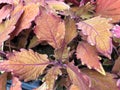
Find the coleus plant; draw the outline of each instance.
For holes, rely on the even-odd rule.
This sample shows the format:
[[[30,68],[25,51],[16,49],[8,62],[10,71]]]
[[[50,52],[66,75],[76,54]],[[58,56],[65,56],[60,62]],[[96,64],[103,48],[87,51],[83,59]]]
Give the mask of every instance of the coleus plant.
[[[0,90],[6,90],[6,84],[7,80],[12,79],[13,82],[9,90],[22,90],[21,85],[21,80],[28,81],[39,79],[44,83],[37,88],[32,89],[35,90],[58,90],[59,87],[63,87],[67,90],[119,90],[120,86],[120,82],[119,78],[120,74],[120,53],[119,49],[120,43],[120,28],[119,24],[120,18],[120,10],[119,3],[120,5],[120,0],[80,0],[82,1],[76,0],[1,0],[0,3],[0,46],[4,47],[4,51],[0,51],[1,56],[3,59],[0,63],[0,70],[5,72],[0,77]],[[53,49],[54,53],[47,54],[43,54],[37,51],[38,50],[34,51],[34,48],[40,45],[44,45],[49,44]],[[113,68],[112,70],[112,74],[106,71],[103,67],[106,62],[108,66],[111,65],[110,61],[114,61],[112,63]],[[85,68],[81,68],[84,66]],[[87,65],[88,69],[86,69]]]

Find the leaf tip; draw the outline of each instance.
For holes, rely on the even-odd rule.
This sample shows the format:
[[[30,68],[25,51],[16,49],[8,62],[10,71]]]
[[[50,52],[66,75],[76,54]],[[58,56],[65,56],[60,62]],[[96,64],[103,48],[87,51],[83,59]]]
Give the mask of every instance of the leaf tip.
[[[95,70],[99,71],[98,72],[105,76],[106,75],[105,71],[100,63],[100,68]]]

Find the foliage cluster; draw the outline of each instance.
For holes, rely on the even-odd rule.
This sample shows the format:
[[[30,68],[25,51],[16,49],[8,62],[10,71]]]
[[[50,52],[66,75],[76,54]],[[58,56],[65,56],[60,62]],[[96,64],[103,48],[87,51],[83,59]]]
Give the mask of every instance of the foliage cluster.
[[[38,80],[38,79],[42,81],[42,85],[36,88],[30,90],[59,90],[60,87],[60,90],[120,90],[120,78],[119,80],[120,74],[120,28],[119,24],[120,18],[120,0],[0,0],[0,43],[1,49],[0,53],[1,59],[0,66],[0,70],[5,72],[3,74],[1,71],[0,82],[0,90],[6,90],[6,84],[7,80],[12,80],[12,84],[9,90],[22,90],[21,83],[22,79],[25,83],[26,82],[34,80]],[[40,48],[45,46],[49,47],[46,51],[41,49]]]

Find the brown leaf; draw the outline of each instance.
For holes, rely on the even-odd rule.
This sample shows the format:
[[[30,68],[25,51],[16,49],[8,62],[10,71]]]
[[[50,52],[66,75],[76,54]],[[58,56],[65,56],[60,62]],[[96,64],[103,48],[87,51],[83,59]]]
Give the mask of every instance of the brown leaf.
[[[58,0],[60,1],[52,0],[46,0],[47,5],[48,3],[49,8],[51,8],[51,9],[60,11],[69,10],[69,8],[70,8],[68,4],[64,3],[65,2]]]
[[[106,0],[108,1],[104,0],[96,0],[96,7],[95,12],[96,10],[96,15],[100,15],[107,18],[112,18],[112,21],[113,23],[118,22],[120,21],[120,9],[119,4],[120,6],[120,0]]]
[[[6,90],[7,77],[7,73],[3,73],[5,74],[0,75],[0,90]]]
[[[0,47],[2,43],[3,42],[9,38],[10,36],[9,35],[15,28],[15,26],[18,20],[23,12],[24,11],[19,11],[21,12],[17,12],[15,15],[11,16],[11,18],[6,20],[6,21],[1,23],[0,26]]]
[[[83,5],[80,7],[71,7],[71,11],[74,13],[76,13],[74,14],[82,18],[83,19],[88,19],[94,15],[92,14],[94,9],[95,9],[94,5],[89,2],[90,3],[85,4],[87,5]]]
[[[99,56],[97,55],[97,51],[95,47],[90,45],[89,44],[85,42],[81,42],[81,44],[80,42],[77,48],[76,55],[77,55],[77,59],[80,59],[82,62],[82,64],[86,64],[90,69],[93,68],[102,74],[105,75],[105,72],[100,62],[99,61]]]
[[[61,75],[62,73],[60,69],[60,67],[56,66],[58,67],[53,67],[50,69],[48,71],[45,77],[44,76],[45,80],[45,81],[49,90],[54,90],[54,88],[55,82],[58,77],[58,75]]]
[[[54,15],[50,12],[48,12],[42,8],[41,9],[41,14],[37,17],[35,21],[36,25],[36,26],[34,31],[36,35],[40,42],[45,41],[47,41],[49,44],[55,48],[60,48],[61,46],[61,44],[64,38],[65,32],[65,27],[64,23],[58,16]]]
[[[110,57],[112,50],[112,40],[111,42],[112,33],[110,31],[111,27],[112,29],[112,24],[110,24],[108,19],[104,18],[102,18],[99,16],[97,17],[95,17],[88,20],[82,21],[84,22],[80,22],[76,25],[78,25],[78,29],[81,29],[83,34],[86,35],[87,35],[87,40],[91,45],[95,45],[98,51],[103,54],[109,58],[111,58],[111,55]]]
[[[58,82],[57,80],[56,86],[60,87],[63,87],[70,88],[70,87],[72,83],[69,76],[68,75],[65,69],[65,71],[62,70],[62,77]],[[57,88],[58,87],[56,87],[56,88]]]
[[[67,44],[71,42],[69,41],[73,41],[71,40],[77,36],[77,29],[75,23],[75,21],[69,17],[70,18],[66,18],[65,21],[65,29],[66,27],[65,34],[65,43]]]
[[[70,78],[73,84],[74,85],[80,88],[77,90],[91,90],[89,88],[90,84],[90,80],[89,80],[88,76],[87,76],[80,71],[77,67],[72,64],[69,64],[67,68],[67,71]]]
[[[29,30],[25,30],[18,35],[19,39],[20,40],[16,42],[17,44],[17,46],[15,46],[19,49],[22,48],[26,48],[27,43],[28,41],[27,42],[29,35],[30,37],[30,33],[32,29],[27,29]]]
[[[89,76],[91,80],[92,84],[91,82],[91,86],[90,90],[120,90],[117,88],[116,81],[114,78],[114,75],[109,73],[106,73],[106,76],[104,76],[93,70],[91,70],[84,68],[86,69],[82,69],[82,73],[83,72]]]
[[[68,62],[69,53],[69,49],[71,49],[66,46],[65,46],[63,47],[62,47],[58,49],[54,50],[55,55],[54,55],[56,59],[60,59],[64,62],[66,59]]]
[[[21,85],[21,83],[17,77],[13,77],[12,82],[12,86],[11,84],[10,90],[22,90]]]
[[[113,37],[113,42],[115,43],[112,43],[116,45],[114,46],[118,46],[120,43],[120,38]]]
[[[112,72],[115,73],[119,73],[120,71],[120,55],[117,60],[116,60],[114,65],[112,69]]]
[[[30,43],[28,47],[28,48],[32,48],[36,46],[40,43],[37,37],[36,36],[32,36],[34,37],[30,40]]]
[[[62,59],[62,61],[66,61],[64,60],[67,59],[69,55],[69,49],[71,49],[66,46],[73,40],[73,37],[74,39],[77,35],[77,29],[75,23],[75,22],[72,18],[68,17],[65,19],[65,27],[66,31],[65,29],[65,35],[64,39],[62,43],[62,47],[58,49],[55,50],[55,55],[56,59]]]
[[[7,5],[3,6],[0,10],[0,22],[1,24],[2,20],[9,16],[12,9],[12,6],[10,5]]]
[[[1,62],[0,65],[0,70],[3,70],[8,72],[12,72],[13,75],[17,76],[21,79],[25,81],[34,80],[39,77],[39,75],[43,73],[43,71],[49,63],[49,60],[47,59],[47,55],[43,55],[38,53],[31,50],[28,50],[28,51],[24,49],[21,49],[21,52],[19,52],[15,51],[13,54],[13,55],[8,56],[8,60],[6,61]]]
[[[28,45],[29,41],[30,38],[29,38],[31,34],[30,34],[32,29],[31,28],[28,30],[24,30],[16,37],[12,40],[11,39],[13,38],[9,37],[11,38],[9,39],[5,42],[5,46],[9,47],[10,49],[10,47],[16,49],[14,50],[18,50],[22,48],[28,48],[29,49],[27,45]],[[14,42],[14,40],[15,40],[15,41]],[[17,41],[17,42],[16,43],[16,41]]]

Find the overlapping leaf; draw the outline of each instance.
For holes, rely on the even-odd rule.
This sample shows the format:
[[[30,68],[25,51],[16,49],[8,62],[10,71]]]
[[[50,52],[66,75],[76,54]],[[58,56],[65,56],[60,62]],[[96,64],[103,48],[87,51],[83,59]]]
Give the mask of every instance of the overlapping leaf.
[[[77,29],[75,23],[75,21],[69,17],[70,18],[66,18],[65,21],[65,29],[66,27],[65,34],[65,43],[67,44],[71,42],[69,41],[73,41],[71,40],[77,36]]]
[[[16,5],[18,6],[14,6],[14,8],[11,13],[11,16],[15,15],[16,13],[22,10],[23,10],[23,3],[21,2]],[[16,1],[16,3],[17,3],[17,2]]]
[[[96,45],[97,50],[109,58],[110,58],[110,57],[112,50],[112,44],[111,39],[112,35],[110,31],[110,29],[113,27],[111,26],[113,25],[109,24],[109,20],[104,18],[102,18],[99,16],[97,17],[95,17],[91,19],[83,21],[84,22],[80,22],[76,25],[78,25],[78,29],[81,29],[83,34],[86,35],[87,35],[87,41],[92,45]]]
[[[105,18],[101,18],[100,16],[89,19],[82,22],[77,23],[79,29],[81,29],[80,33],[82,33],[81,35],[79,34],[82,38],[81,43],[79,43],[76,50],[77,59],[81,59],[82,63],[87,65],[90,69],[93,68],[98,71],[98,72],[89,71],[83,70],[88,76],[84,74],[75,66],[74,66],[73,62],[69,64],[68,59],[70,55],[70,58],[76,58],[70,54],[74,52],[73,48],[71,49],[67,46],[73,39],[75,36],[78,39],[76,29],[75,22],[78,17],[87,19],[91,17],[91,13],[90,15],[89,12],[93,12],[94,6],[92,6],[92,3],[86,4],[89,1],[95,1],[93,0],[36,0],[0,0],[1,7],[0,10],[0,46],[6,40],[10,37],[9,34],[11,34],[11,39],[15,36],[19,37],[16,37],[22,41],[16,43],[20,46],[18,48],[25,47],[31,48],[39,44],[40,42],[45,41],[49,44],[55,49],[54,53],[55,59],[56,59],[54,63],[58,62],[57,65],[64,66],[65,74],[63,70],[61,75],[61,71],[61,67],[55,66],[48,68],[45,67],[51,64],[46,55],[41,54],[37,53],[30,49],[30,50],[21,49],[19,52],[15,51],[7,56],[8,60],[4,60],[3,62],[0,62],[0,69],[7,72],[11,72],[13,79],[13,83],[10,90],[22,90],[21,83],[18,78],[25,81],[34,80],[38,78],[44,71],[46,68],[47,73],[44,73],[43,81],[44,81],[42,85],[34,90],[53,90],[60,86],[61,87],[66,87],[66,89],[73,90],[109,90],[107,89],[113,90],[117,90],[115,83],[116,83],[112,75],[107,73],[106,76],[100,76],[99,72],[104,75],[106,74],[100,62],[99,61],[100,59],[97,53],[97,51],[109,58],[111,58],[112,48],[112,39],[111,41],[112,34],[109,29],[112,29],[112,24],[108,23],[111,21],[106,18],[112,18],[112,22],[116,22],[120,21],[120,10],[119,3],[120,5],[120,0],[96,0],[96,15],[100,15]],[[3,76],[0,76],[0,83],[3,87],[0,86],[0,90],[5,90],[5,86],[7,78],[7,75]],[[120,73],[119,63],[120,59],[117,59],[113,68],[113,72]],[[119,30],[120,32],[119,27],[115,26],[114,30],[112,30],[113,34],[120,38]],[[76,11],[72,13],[68,11],[62,12],[65,10],[69,10],[70,6],[74,7],[74,5],[79,6]],[[30,30],[26,34],[28,35],[22,38],[18,36],[18,34],[21,35],[23,30]],[[37,39],[31,36],[29,36],[34,28],[35,36]],[[67,16],[61,13],[66,13],[70,15],[70,17],[66,17]],[[60,74],[60,80],[56,81],[56,80]],[[117,85],[120,86],[120,80],[118,80]],[[60,14],[56,14],[53,10],[55,10]],[[74,16],[75,20],[70,18],[72,17]],[[75,4],[73,5],[68,3],[68,2]],[[78,40],[74,41],[77,43]],[[86,38],[87,40],[89,42],[86,42]],[[69,54],[70,49],[71,53]],[[14,40],[18,39],[14,38]],[[29,41],[31,41],[30,43],[29,45]],[[61,16],[65,16],[65,19],[64,17]],[[82,6],[84,7],[79,7]]]
[[[15,28],[15,26],[18,20],[23,12],[24,11],[20,11],[15,14],[16,15],[11,16],[11,18],[6,20],[6,21],[1,23],[0,26],[0,47],[2,43],[10,37],[9,35]]]
[[[82,18],[83,19],[90,19],[88,18],[93,17],[93,11],[95,8],[96,7],[92,4],[90,3],[86,3],[88,4],[83,5],[80,7],[74,7],[70,9],[76,14],[74,15],[76,15]]]
[[[16,29],[13,33],[12,35],[16,36],[15,35],[17,36],[22,30],[30,28],[30,27],[32,24],[32,22],[39,13],[39,5],[34,3],[30,3],[26,5],[23,5],[23,3],[19,3],[21,4],[17,5],[12,13],[12,15],[13,15],[21,10],[25,11],[24,12],[21,17],[18,24],[17,25]]]
[[[66,70],[61,69],[63,74],[60,77],[64,75],[66,75],[65,77],[63,77],[59,80],[59,77],[56,84],[57,87],[65,87],[65,88],[70,88],[71,85],[72,83],[69,76],[68,75],[66,75],[67,73]],[[58,81],[59,80],[59,81]]]
[[[46,81],[47,86],[49,89],[50,90],[54,90],[55,80],[59,77],[57,76],[62,74],[62,73],[60,69],[60,67],[53,67],[49,70],[48,71],[46,75],[44,78],[45,78],[45,83]]]
[[[115,77],[116,76],[110,73],[106,73],[106,76],[104,76],[100,74],[99,73],[94,71],[95,70],[91,70],[84,68],[85,69],[81,69],[81,71],[88,75],[90,77],[91,81],[91,89],[89,90],[119,90],[119,88],[117,88]]]
[[[61,59],[63,61],[67,60],[69,55],[69,47],[68,49],[65,45],[65,47],[60,48],[54,51],[55,55],[56,60],[57,59]]]
[[[41,9],[41,15],[38,16],[35,21],[36,25],[35,29],[34,31],[36,35],[40,42],[45,41],[47,41],[49,44],[55,48],[60,48],[61,46],[61,44],[64,38],[65,32],[65,27],[64,23],[58,16],[54,15],[50,12],[47,11],[42,8]]]
[[[12,86],[11,84],[10,90],[22,90],[21,85],[22,84],[17,77],[13,77],[12,82]]]
[[[7,77],[7,73],[3,73],[5,74],[0,75],[0,90],[6,90]]]
[[[19,76],[20,79],[24,79],[25,81],[34,80],[41,74],[42,74],[43,71],[49,63],[49,60],[47,59],[47,55],[45,55],[39,54],[31,50],[28,50],[28,51],[24,49],[21,49],[21,52],[14,52],[14,54],[10,56],[8,56],[8,60],[5,61],[0,63],[0,70],[3,70],[8,72],[12,72],[13,75],[18,76]]]
[[[67,71],[70,78],[74,86],[75,85],[77,87],[79,87],[79,90],[89,90],[90,86],[89,88],[90,84],[90,81],[88,77],[88,76],[85,75],[81,72],[80,72],[78,68],[72,64],[69,64],[67,68]]]
[[[0,0],[0,5],[2,3],[13,4],[13,0]]]
[[[30,29],[26,30],[25,30],[18,35],[23,37],[19,37],[19,39],[17,40],[18,41],[14,43],[16,44],[15,47],[19,49],[21,48],[25,48],[28,42],[28,39],[30,32],[33,30]]]
[[[12,6],[10,5],[7,5],[3,6],[0,10],[0,22],[1,24],[2,20],[9,16],[12,9]]]
[[[70,6],[61,1],[51,0],[50,2],[49,0],[47,1],[46,2],[51,9],[56,10],[62,11],[67,10],[69,10],[70,7],[68,7]]]
[[[16,6],[21,2],[23,2],[23,0],[13,0],[13,5]]]
[[[105,75],[105,72],[100,62],[99,61],[99,56],[97,55],[97,51],[95,47],[90,45],[89,44],[85,42],[82,42],[78,44],[77,51],[76,52],[77,58],[81,60],[83,64],[85,64],[90,68],[94,68],[95,69],[102,74]]]
[[[30,42],[31,42],[28,47],[28,48],[32,48],[38,45],[39,43],[38,38],[35,36],[33,36],[33,37]]]
[[[65,35],[63,43],[61,48],[60,48],[55,51],[55,55],[56,59],[60,59],[60,58],[64,59],[68,58],[69,54],[69,48],[67,46],[73,39],[74,38],[77,36],[77,30],[75,25],[75,21],[69,17],[65,19],[65,27],[66,31],[65,29]],[[70,26],[71,26],[71,27],[70,28]],[[64,61],[64,60],[63,59],[63,61]]]
[[[104,17],[111,18],[112,18],[112,22],[119,22],[120,20],[120,9],[119,4],[120,6],[120,0],[106,0],[108,1],[104,0],[96,0],[96,5],[97,3],[96,7],[96,11],[95,9],[97,15],[100,15]]]
[[[117,60],[116,60],[114,65],[112,69],[112,72],[117,73],[119,73],[120,71],[120,58],[119,56]]]

